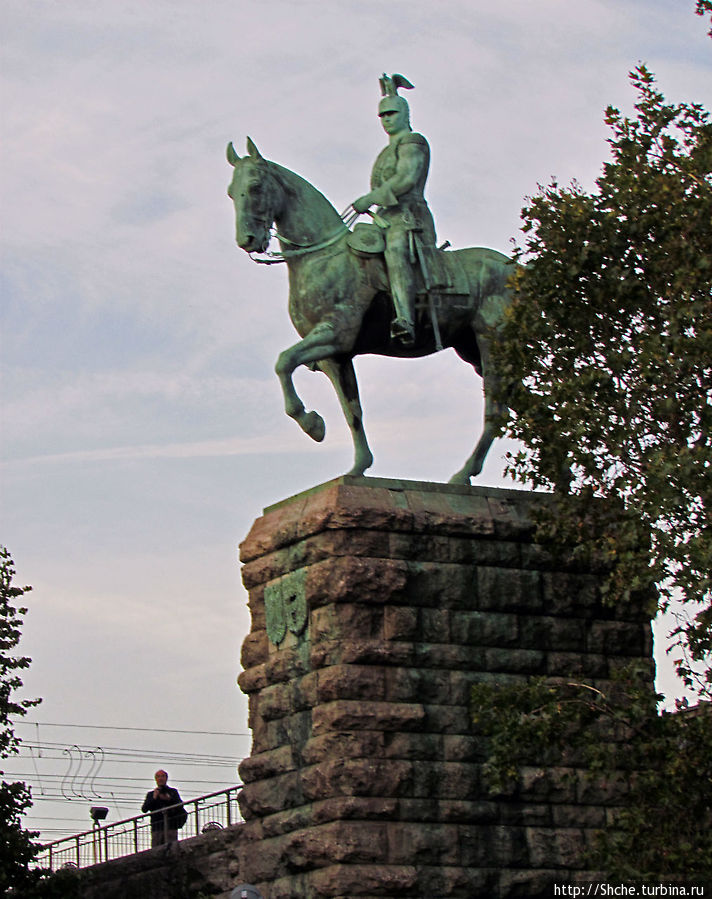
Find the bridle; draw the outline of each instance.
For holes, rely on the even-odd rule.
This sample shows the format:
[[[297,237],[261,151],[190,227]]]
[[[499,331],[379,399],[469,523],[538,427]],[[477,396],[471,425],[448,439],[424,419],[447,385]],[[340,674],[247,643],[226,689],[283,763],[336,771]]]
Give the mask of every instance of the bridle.
[[[340,217],[343,223],[334,234],[322,241],[315,244],[301,244],[282,235],[274,228],[270,228],[270,242],[273,238],[296,248],[292,250],[274,251],[265,251],[258,254],[253,252],[248,254],[251,260],[256,263],[270,265],[287,262],[292,259],[324,249],[332,245],[349,232],[350,228],[360,215],[350,204],[341,214]]]

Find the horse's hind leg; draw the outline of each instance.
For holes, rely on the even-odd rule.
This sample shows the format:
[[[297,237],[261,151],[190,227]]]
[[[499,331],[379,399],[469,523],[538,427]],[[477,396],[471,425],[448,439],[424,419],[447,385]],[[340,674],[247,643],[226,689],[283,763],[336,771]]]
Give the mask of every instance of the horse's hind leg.
[[[459,484],[470,484],[470,478],[478,475],[481,471],[486,457],[494,439],[499,435],[500,429],[499,421],[506,407],[494,398],[500,394],[500,383],[491,369],[489,354],[489,347],[487,341],[480,338],[478,344],[480,351],[483,376],[483,384],[485,405],[483,431],[472,453],[460,470],[450,478],[449,482]]]
[[[352,360],[338,361],[332,359],[319,360],[318,366],[330,379],[335,389],[351,433],[354,449],[354,464],[348,475],[362,475],[372,465],[373,456],[369,447],[363,426],[363,418],[357,382]]]

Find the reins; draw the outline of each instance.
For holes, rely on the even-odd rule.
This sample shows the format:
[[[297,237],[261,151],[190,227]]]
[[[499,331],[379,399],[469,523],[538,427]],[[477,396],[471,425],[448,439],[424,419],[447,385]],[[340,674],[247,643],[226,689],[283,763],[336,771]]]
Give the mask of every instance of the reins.
[[[347,224],[343,224],[332,236],[316,244],[306,245],[300,245],[286,238],[274,229],[271,229],[271,236],[283,242],[298,247],[294,250],[286,250],[277,252],[267,251],[260,255],[264,258],[258,258],[255,253],[248,253],[251,260],[259,264],[276,264],[286,262],[290,259],[318,251],[330,246],[339,240],[349,229]]]
[[[283,263],[291,259],[327,248],[339,240],[343,235],[349,231],[360,215],[350,204],[340,215],[343,225],[330,237],[316,244],[306,245],[299,244],[281,234],[274,227],[270,231],[270,240],[273,238],[297,248],[293,250],[275,251],[265,251],[261,254],[251,253],[247,254],[254,263],[269,265]],[[368,213],[374,217],[372,213]]]

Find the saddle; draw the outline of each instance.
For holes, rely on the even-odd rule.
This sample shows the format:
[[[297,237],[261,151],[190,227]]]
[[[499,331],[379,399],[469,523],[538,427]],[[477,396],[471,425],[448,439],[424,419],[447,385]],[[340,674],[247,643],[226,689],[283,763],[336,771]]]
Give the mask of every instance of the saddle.
[[[447,242],[441,249],[425,245],[420,240],[417,232],[411,232],[413,240],[411,260],[415,264],[422,280],[417,294],[426,294],[432,291],[439,293],[465,295],[469,293],[468,285],[464,270],[455,255],[446,252]],[[383,255],[385,251],[385,240],[383,228],[373,223],[357,223],[348,235],[346,241],[350,251],[360,258],[368,259]]]
[[[447,243],[441,248],[424,245],[417,232],[411,231],[411,257],[419,279],[416,289],[416,315],[428,312],[431,320],[437,348],[442,349],[437,313],[445,296],[449,298],[447,303],[451,306],[453,297],[468,298],[464,305],[469,305],[469,287],[464,269],[456,254],[446,252]],[[349,234],[346,241],[350,251],[359,258],[366,259],[383,256],[385,249],[385,237],[381,227],[373,223],[357,223]]]

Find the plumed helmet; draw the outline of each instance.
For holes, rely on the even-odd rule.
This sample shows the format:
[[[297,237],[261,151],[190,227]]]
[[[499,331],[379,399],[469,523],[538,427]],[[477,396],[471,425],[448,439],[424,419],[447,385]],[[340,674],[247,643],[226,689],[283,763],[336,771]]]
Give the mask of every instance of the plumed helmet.
[[[398,112],[405,111],[409,114],[409,107],[407,101],[397,93],[398,88],[413,89],[414,86],[403,76],[399,74],[387,75],[384,73],[379,80],[382,96],[378,109],[379,117],[387,112]]]

